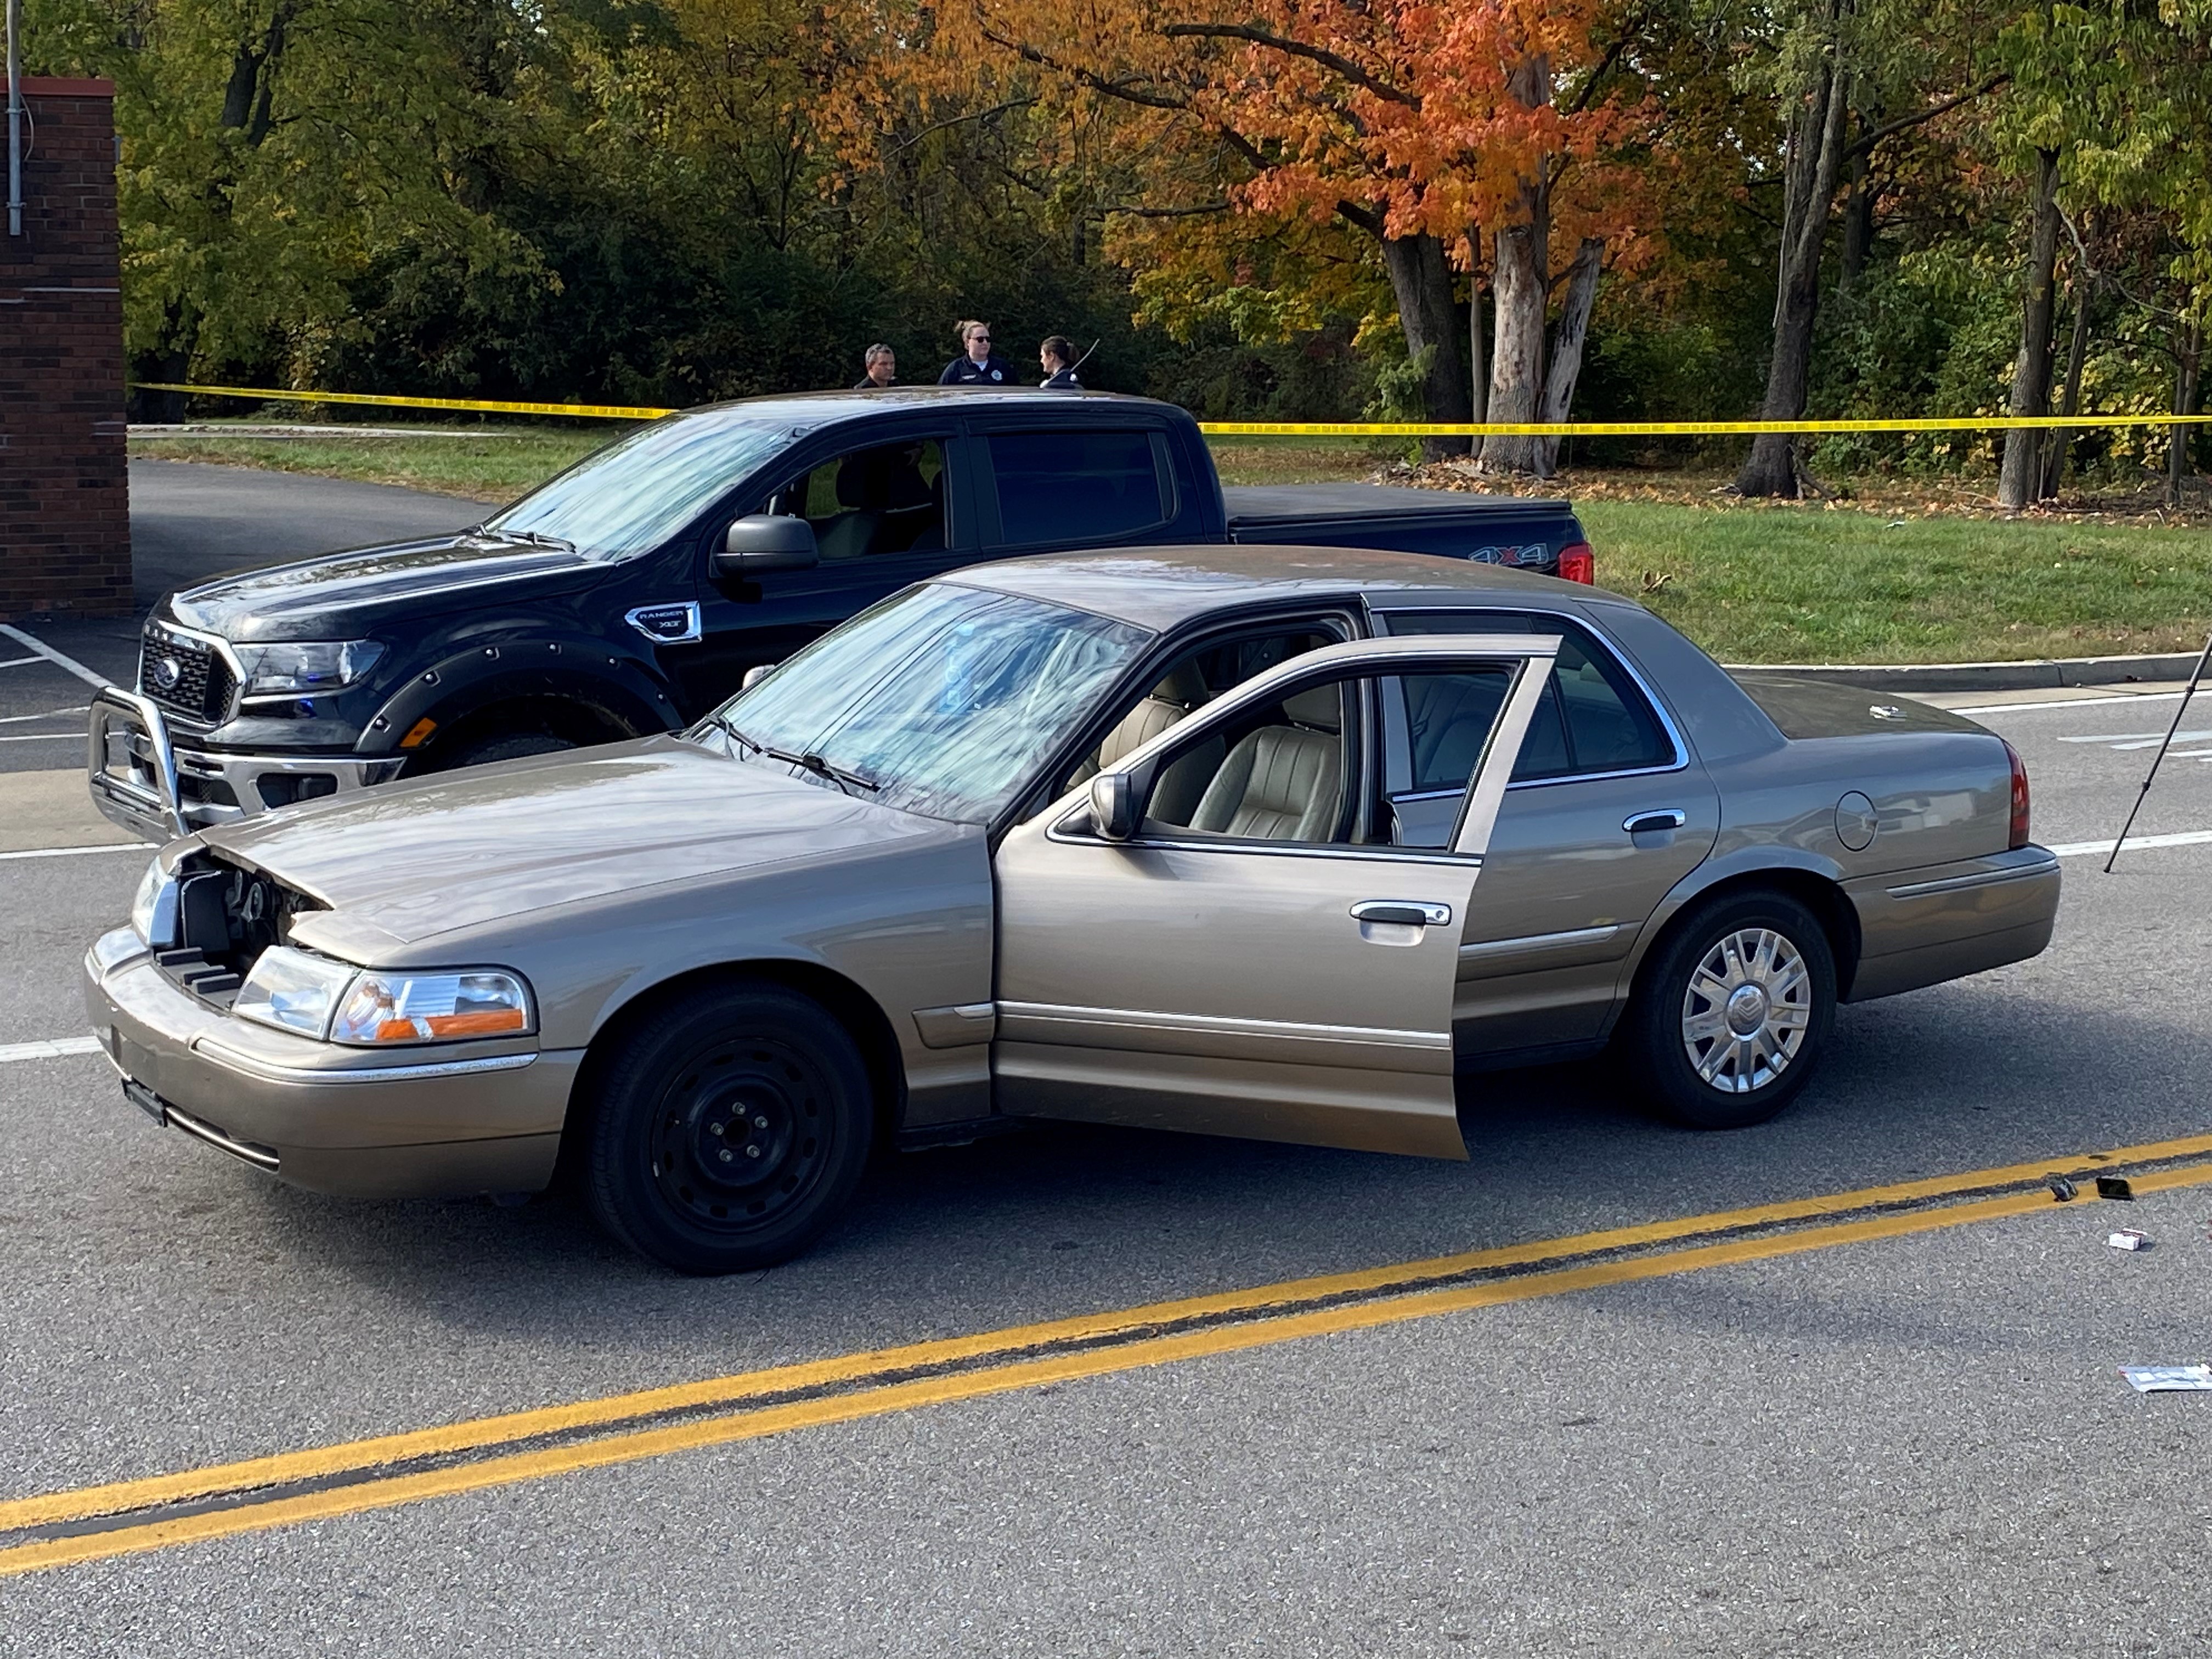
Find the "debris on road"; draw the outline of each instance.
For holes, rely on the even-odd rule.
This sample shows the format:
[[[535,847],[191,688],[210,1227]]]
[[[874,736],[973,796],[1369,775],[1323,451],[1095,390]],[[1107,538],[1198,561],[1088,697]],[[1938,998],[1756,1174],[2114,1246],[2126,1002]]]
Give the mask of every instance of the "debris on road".
[[[2045,1177],[2045,1182],[2053,1194],[2055,1201],[2061,1203],[2071,1201],[2077,1194],[2077,1189],[2074,1182],[2064,1176],[2056,1173],[2049,1173]]]
[[[2132,1252],[2147,1248],[2150,1241],[2143,1232],[2136,1230],[2119,1230],[2109,1234],[2106,1242],[2112,1248]]]
[[[2212,1365],[2200,1364],[2178,1366],[2121,1366],[2119,1371],[2136,1392],[2172,1391],[2212,1391]]]
[[[2120,1176],[2098,1176],[2095,1183],[2099,1198],[2109,1200],[2133,1201],[2135,1196],[2128,1179]]]

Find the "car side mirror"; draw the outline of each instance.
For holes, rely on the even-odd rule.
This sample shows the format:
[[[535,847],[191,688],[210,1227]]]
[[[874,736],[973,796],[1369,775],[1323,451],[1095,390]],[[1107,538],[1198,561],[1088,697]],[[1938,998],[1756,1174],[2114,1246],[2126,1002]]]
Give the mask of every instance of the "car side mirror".
[[[749,690],[769,675],[777,665],[773,663],[757,665],[746,670],[741,679],[741,690]]]
[[[1098,774],[1091,781],[1090,793],[1094,831],[1103,839],[1115,842],[1127,842],[1135,834],[1140,822],[1137,788],[1134,781],[1128,773],[1115,771]]]
[[[819,563],[819,552],[812,526],[804,518],[755,513],[740,518],[729,525],[723,548],[714,556],[714,570],[718,578],[744,580],[769,572],[812,568]]]

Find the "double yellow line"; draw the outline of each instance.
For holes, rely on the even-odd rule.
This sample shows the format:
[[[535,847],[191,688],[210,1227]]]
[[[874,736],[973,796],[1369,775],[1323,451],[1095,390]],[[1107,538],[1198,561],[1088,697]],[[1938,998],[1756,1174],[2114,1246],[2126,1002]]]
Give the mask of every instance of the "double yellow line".
[[[1200,422],[1200,431],[1210,436],[1391,437],[1523,435],[1543,436],[1682,436],[1887,433],[2186,426],[2212,422],[2212,415],[2079,414],[2036,416],[1984,416],[1841,420],[1652,421],[1541,422]],[[656,407],[440,398],[166,383],[131,383],[138,389],[264,400],[641,421],[657,419],[680,411]]]
[[[137,1553],[1011,1391],[1723,1266],[2053,1209],[2049,1173],[2085,1176],[2127,1167],[2139,1193],[2212,1183],[2212,1134],[1673,1219],[867,1352],[0,1504],[0,1577]]]

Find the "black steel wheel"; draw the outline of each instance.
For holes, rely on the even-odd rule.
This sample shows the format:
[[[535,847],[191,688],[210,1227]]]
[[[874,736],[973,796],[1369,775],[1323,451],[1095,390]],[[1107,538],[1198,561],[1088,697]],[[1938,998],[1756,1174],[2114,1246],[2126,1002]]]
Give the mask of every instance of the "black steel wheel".
[[[633,1030],[600,1071],[589,1141],[587,1187],[594,1212],[612,1234],[642,1255],[684,1273],[713,1274],[764,1267],[802,1252],[842,1207],[866,1162],[872,1128],[872,1096],[860,1054],[842,1026],[811,1000],[777,988],[729,988],[699,990]]]
[[[1624,1018],[1617,1046],[1635,1081],[1663,1114],[1692,1127],[1734,1129],[1766,1121],[1784,1109],[1809,1082],[1833,1019],[1837,981],[1832,948],[1817,917],[1794,899],[1773,891],[1723,896],[1699,907],[1671,930],[1642,973],[1635,999]]]

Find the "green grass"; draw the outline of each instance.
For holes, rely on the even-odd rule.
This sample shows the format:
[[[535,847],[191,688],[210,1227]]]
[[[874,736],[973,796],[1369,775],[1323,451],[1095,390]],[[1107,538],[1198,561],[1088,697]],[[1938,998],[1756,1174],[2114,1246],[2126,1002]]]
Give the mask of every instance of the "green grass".
[[[1604,493],[1612,483],[1592,477],[1577,506],[1597,554],[1600,582],[1641,599],[1724,661],[1959,661],[2197,649],[2212,623],[2212,528],[1943,514],[1928,501],[1893,511],[1705,501],[1702,489],[1684,489],[1687,500],[1625,499]],[[132,437],[133,455],[227,463],[386,483],[501,503],[627,429],[611,422],[604,426],[410,437],[272,437],[242,425],[218,434]],[[1275,483],[1365,478],[1382,463],[1370,445],[1241,438],[1212,446],[1224,483]],[[1577,479],[1559,480],[1559,493],[1577,496]]]
[[[387,483],[502,504],[630,428],[624,423],[609,422],[584,428],[536,429],[479,434],[459,428],[460,435],[401,437],[258,435],[246,424],[215,432],[132,436],[128,446],[132,457],[225,464]]]
[[[1752,662],[1895,662],[2001,659],[2200,649],[2212,620],[2212,529],[1947,517],[1897,518],[1859,511],[1590,500],[1577,507],[1596,550],[1600,583],[1641,599],[1723,660]]]

